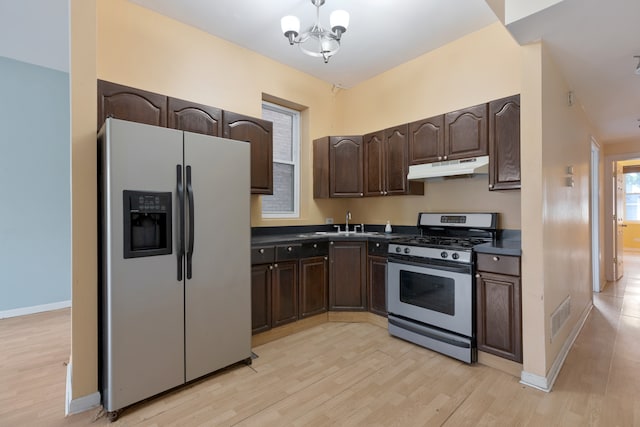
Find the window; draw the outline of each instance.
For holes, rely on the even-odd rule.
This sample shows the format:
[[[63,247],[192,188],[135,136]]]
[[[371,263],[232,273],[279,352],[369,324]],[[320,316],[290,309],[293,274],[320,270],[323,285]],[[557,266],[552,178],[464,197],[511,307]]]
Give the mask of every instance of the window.
[[[292,218],[299,217],[299,180],[300,112],[271,103],[263,102],[262,107],[262,118],[273,122],[273,195],[262,196],[262,217],[267,218]]]
[[[624,172],[625,186],[625,211],[624,216],[625,220],[636,221],[640,221],[640,172],[632,172],[630,173]]]

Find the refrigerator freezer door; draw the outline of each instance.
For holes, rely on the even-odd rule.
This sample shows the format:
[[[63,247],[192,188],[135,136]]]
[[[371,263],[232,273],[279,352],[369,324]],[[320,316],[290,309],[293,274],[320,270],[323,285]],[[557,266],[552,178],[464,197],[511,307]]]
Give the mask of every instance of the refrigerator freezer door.
[[[192,266],[192,277],[185,282],[186,313],[185,318],[185,361],[186,380],[189,381],[247,358],[251,357],[250,234],[250,144],[185,132],[185,168],[191,169],[192,201],[186,200],[187,210],[193,201],[193,223],[188,225],[192,229],[186,234],[194,237],[187,245],[188,249],[193,243]]]
[[[103,204],[103,225],[106,236],[103,240],[102,319],[103,353],[102,372],[103,403],[106,411],[114,411],[184,383],[184,283],[177,280],[176,263],[176,249],[179,242],[176,221],[179,217],[176,189],[176,165],[183,162],[183,133],[178,131],[108,118],[102,138]],[[173,225],[172,230],[172,254],[124,259],[123,190],[171,193]]]

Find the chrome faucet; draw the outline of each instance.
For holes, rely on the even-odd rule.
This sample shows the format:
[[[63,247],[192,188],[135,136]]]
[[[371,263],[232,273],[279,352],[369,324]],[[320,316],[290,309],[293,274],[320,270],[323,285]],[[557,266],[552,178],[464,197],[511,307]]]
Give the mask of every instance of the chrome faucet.
[[[348,211],[346,213],[346,223],[345,230],[348,234],[349,230],[349,220],[351,220],[351,213],[352,212]]]

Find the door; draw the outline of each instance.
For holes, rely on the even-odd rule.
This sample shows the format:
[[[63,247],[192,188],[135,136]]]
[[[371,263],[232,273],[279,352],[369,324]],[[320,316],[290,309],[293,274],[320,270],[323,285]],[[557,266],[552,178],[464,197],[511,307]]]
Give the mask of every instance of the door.
[[[624,270],[623,261],[623,231],[626,226],[624,223],[624,213],[625,193],[623,168],[620,162],[615,162],[615,171],[613,179],[614,192],[615,196],[614,201],[614,213],[613,217],[614,239],[614,269],[614,280],[620,279],[623,275]]]
[[[103,345],[103,403],[107,411],[113,411],[184,383],[184,305],[183,282],[177,278],[176,251],[179,243],[178,228],[174,219],[172,229],[172,253],[160,255],[124,258],[125,212],[123,191],[166,192],[173,194],[172,217],[178,218],[179,211],[176,192],[176,165],[183,163],[182,132],[122,120],[108,119],[103,138],[102,154],[104,183],[103,187],[104,197],[103,224],[104,230],[102,294],[103,318],[102,333]]]
[[[187,259],[185,289],[185,376],[188,381],[250,357],[251,317],[250,214],[250,144],[186,132],[184,136],[187,227]],[[189,251],[193,248],[191,260],[191,277],[189,277]]]

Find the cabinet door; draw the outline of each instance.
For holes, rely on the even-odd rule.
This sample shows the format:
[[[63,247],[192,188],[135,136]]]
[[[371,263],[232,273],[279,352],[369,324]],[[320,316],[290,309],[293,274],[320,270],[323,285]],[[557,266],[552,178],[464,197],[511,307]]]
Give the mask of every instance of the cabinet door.
[[[451,160],[471,157],[488,155],[488,148],[487,103],[445,114],[445,154],[443,160]]]
[[[276,327],[297,320],[298,311],[297,298],[298,278],[297,261],[287,261],[274,264],[272,290],[272,327]]]
[[[251,298],[252,304],[252,333],[254,334],[265,331],[271,328],[271,299],[272,277],[272,264],[260,264],[252,266]]]
[[[385,194],[385,174],[384,135],[384,131],[372,133],[363,136],[364,158],[364,196],[380,196]]]
[[[479,350],[522,363],[522,351],[521,290],[519,277],[485,272],[479,272],[476,279],[477,295],[477,341]]]
[[[168,97],[168,127],[171,128],[214,136],[222,137],[222,110],[217,108],[191,102],[175,98]]]
[[[408,145],[408,125],[406,124],[385,130],[384,140],[385,164],[385,195],[402,195],[408,193],[408,184],[407,180],[408,168],[408,159],[407,155]]]
[[[367,306],[366,289],[366,243],[362,242],[341,241],[337,241],[330,245],[330,268],[329,303],[330,310],[350,310],[355,311],[366,310]]]
[[[264,120],[250,117],[227,111],[223,111],[223,134],[225,138],[246,141],[251,144],[251,192],[254,194],[273,194],[273,126],[271,122]]]
[[[162,95],[105,81],[98,80],[97,84],[98,88],[98,130],[109,116],[110,117],[141,123],[159,126],[166,127],[167,123],[167,97]]]
[[[489,190],[521,189],[520,171],[520,95],[509,97],[489,102],[489,147],[490,155]]]
[[[387,316],[386,299],[386,285],[387,263],[387,257],[374,256],[368,255],[368,305],[370,311],[378,315]]]
[[[413,165],[429,163],[441,161],[444,155],[444,115],[437,116],[417,121],[409,124],[409,164]]]
[[[323,256],[306,258],[300,260],[299,313],[299,317],[303,318],[322,313],[327,311],[328,289],[328,257]]]
[[[330,197],[362,197],[364,192],[363,183],[363,165],[364,157],[362,140],[362,136],[330,136],[329,153],[330,185]]]

